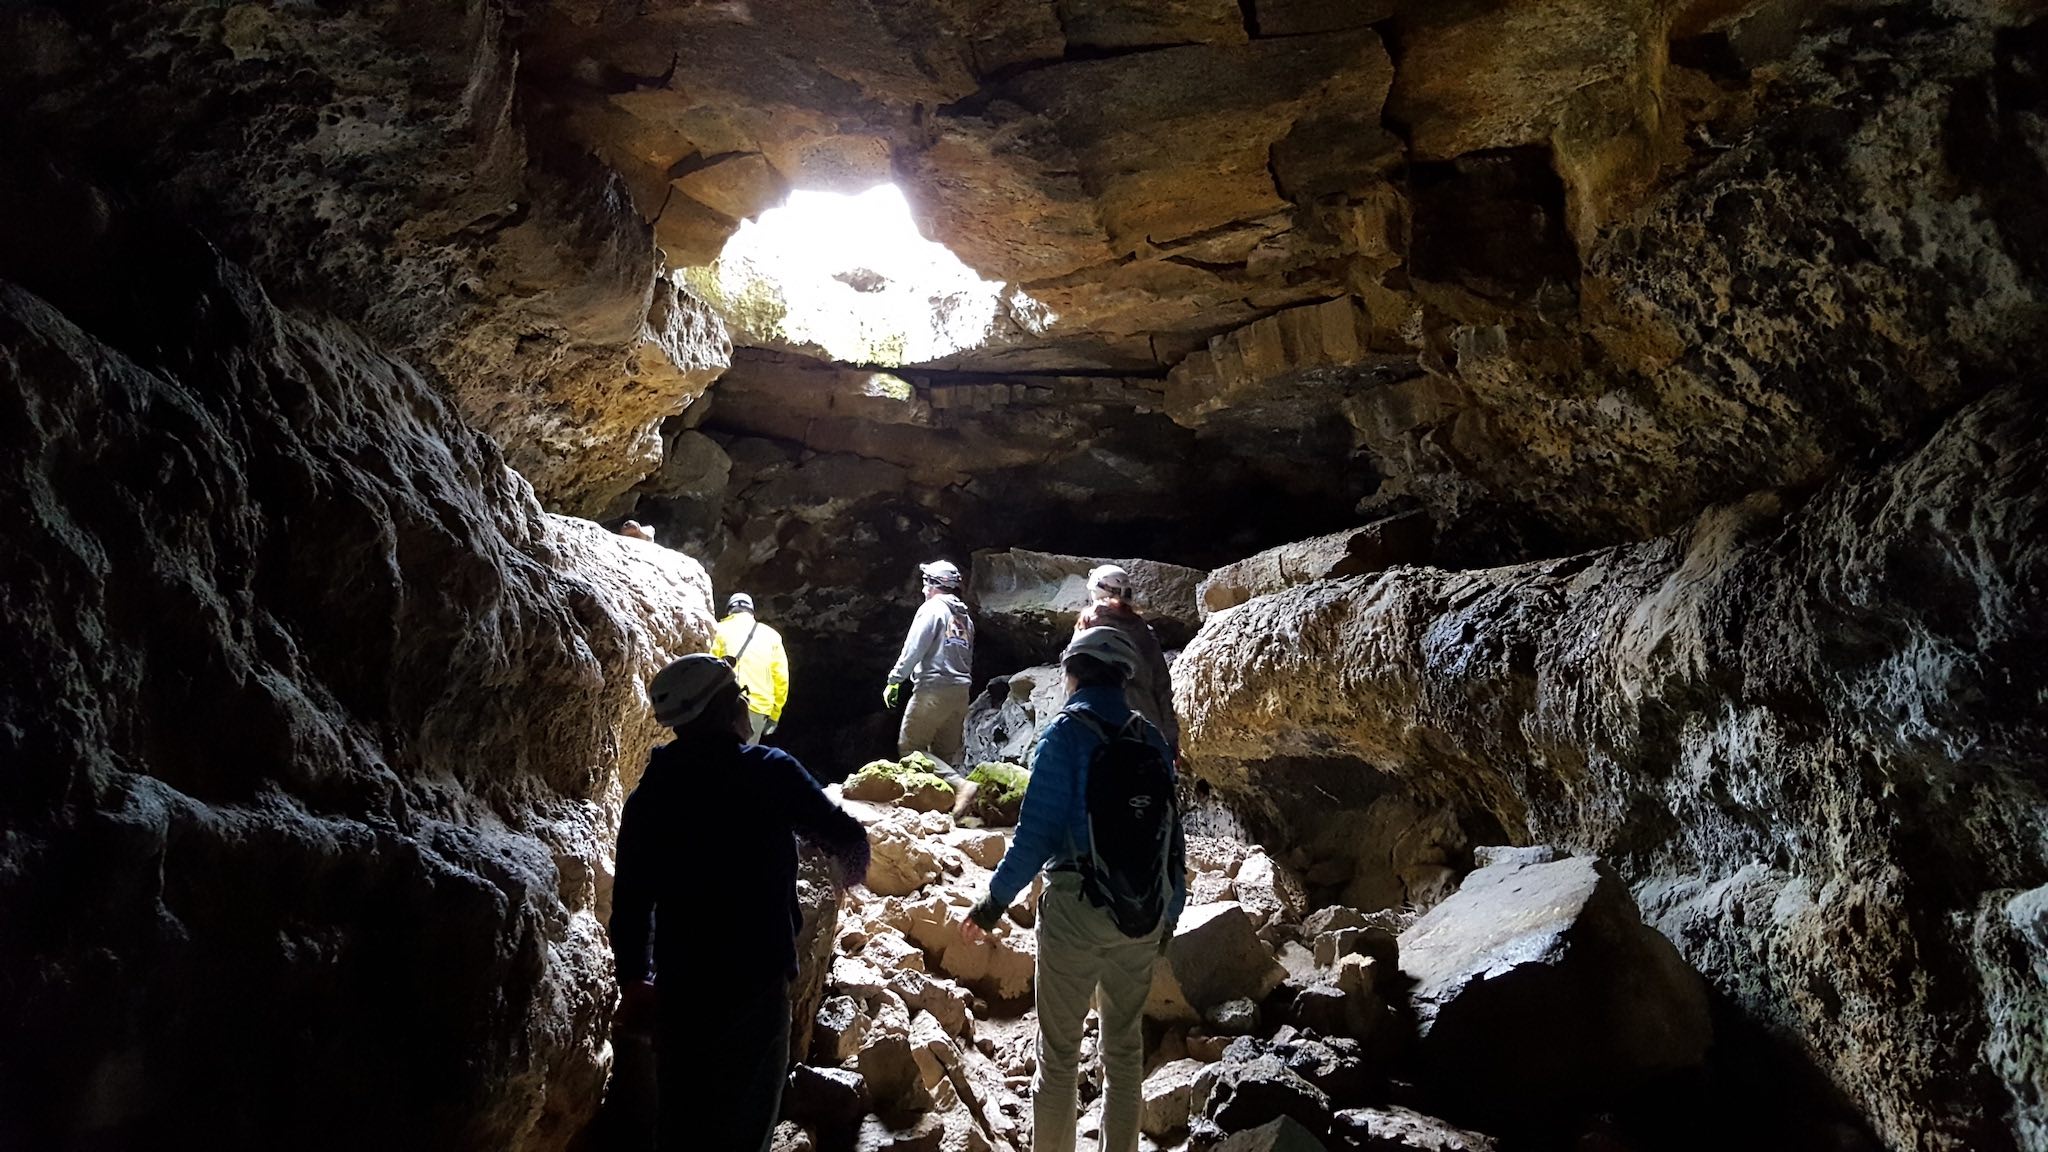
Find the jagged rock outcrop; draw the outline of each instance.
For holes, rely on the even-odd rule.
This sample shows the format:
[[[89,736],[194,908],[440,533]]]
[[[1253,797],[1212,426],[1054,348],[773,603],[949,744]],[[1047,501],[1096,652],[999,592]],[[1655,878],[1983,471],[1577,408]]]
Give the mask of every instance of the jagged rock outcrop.
[[[95,230],[63,233],[64,263],[41,266],[0,245],[0,272],[35,285],[0,284],[0,504],[10,525],[0,556],[0,633],[19,670],[0,699],[0,747],[11,781],[0,801],[0,1022],[0,1143],[22,1147],[174,1146],[560,1148],[588,1121],[603,1087],[614,986],[601,920],[623,768],[638,769],[655,737],[641,682],[674,654],[703,648],[709,624],[703,571],[678,554],[543,512],[530,490],[415,372],[345,325],[275,310],[247,274],[177,227],[112,211],[100,198]]]
[[[1112,560],[1051,554],[1015,548],[1004,551],[977,551],[969,568],[966,596],[976,615],[979,643],[997,667],[1036,665],[1055,660],[1072,633],[1076,617],[1091,603],[1086,574],[1096,566],[1115,562],[1131,574],[1135,601],[1165,648],[1180,648],[1199,626],[1200,614],[1196,590],[1204,574],[1191,568],[1141,559]]]
[[[1197,587],[1203,615],[1234,606],[1253,598],[1302,583],[1375,572],[1397,564],[1427,562],[1433,541],[1433,526],[1425,512],[1413,510],[1328,536],[1282,545],[1212,571]]]
[[[2019,1148],[2041,1128],[2040,1100],[2025,1078],[2041,1066],[2040,1042],[2024,1030],[2042,1011],[2041,985],[2019,992],[2040,962],[2038,905],[2023,897],[2048,879],[2048,784],[2038,770],[2048,686],[2035,653],[2048,639],[2041,589],[2048,578],[2048,407],[2032,389],[2005,388],[1961,410],[1920,446],[1882,467],[1847,475],[1806,498],[1767,494],[1715,511],[1673,536],[1557,561],[1465,573],[1410,568],[1301,586],[1214,615],[1176,665],[1176,697],[1193,763],[1222,790],[1287,804],[1285,779],[1318,787],[1322,798],[1401,794],[1507,830],[1511,839],[1603,854],[1631,884],[1645,915],[1728,999],[1809,1051],[1894,1149]],[[1302,803],[1274,819],[1302,821]]]
[[[660,463],[660,421],[686,408],[727,365],[731,348],[722,321],[665,277],[653,236],[617,175],[534,132],[523,86],[517,6],[489,0],[426,7],[392,1],[336,7],[151,1],[89,6],[26,4],[0,18],[0,98],[11,110],[0,132],[29,162],[44,149],[111,186],[133,188],[243,261],[278,299],[354,320],[386,346],[402,349],[452,397],[466,421],[490,434],[550,509],[595,516]]]

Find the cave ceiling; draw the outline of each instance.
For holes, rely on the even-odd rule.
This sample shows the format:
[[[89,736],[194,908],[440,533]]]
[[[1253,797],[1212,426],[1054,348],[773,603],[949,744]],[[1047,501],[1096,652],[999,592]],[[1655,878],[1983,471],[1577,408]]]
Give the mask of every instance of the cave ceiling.
[[[21,5],[0,14],[0,96],[20,111],[9,130],[192,223],[292,306],[329,310],[364,325],[436,380],[553,509],[588,516],[622,515],[683,424],[719,432],[720,376],[755,349],[825,359],[691,287],[736,229],[800,188],[851,191],[893,181],[927,235],[1014,291],[985,345],[894,369],[932,411],[935,453],[973,440],[937,401],[961,385],[1013,392],[1083,378],[1122,380],[1130,409],[1245,457],[1294,453],[1306,476],[1332,476],[1329,519],[1421,507],[1483,561],[1645,538],[1761,487],[1802,487],[2023,370],[2045,314],[2038,203],[2013,191],[2044,179],[2030,4],[1969,0],[1932,12],[1811,0],[1544,0],[1434,4],[1327,0],[780,0],[288,5],[115,2],[91,6]],[[785,423],[773,434],[818,452],[908,432]],[[760,389],[734,384],[734,412],[759,425]],[[982,475],[990,458],[954,453],[931,470]]]
[[[1214,336],[1286,308],[1352,294],[1374,302],[1372,337],[1390,350],[1412,343],[1416,302],[1407,265],[1409,165],[1504,149],[1565,150],[1568,182],[1502,205],[1488,221],[1505,247],[1564,237],[1566,205],[1579,225],[1594,227],[1618,188],[1656,162],[1657,100],[1669,6],[1582,0],[1536,4],[1422,6],[1299,0],[844,3],[756,0],[724,4],[553,4],[536,13],[528,38],[527,74],[556,128],[621,172],[672,265],[709,263],[740,220],[774,206],[789,187],[853,189],[890,179],[904,187],[925,229],[984,275],[1017,285],[1058,317],[1045,333],[1011,332],[950,366],[1021,371],[1164,371]],[[1573,263],[1553,246],[1529,265],[1531,285],[1479,284],[1478,294],[1527,296],[1547,278],[1569,289]]]

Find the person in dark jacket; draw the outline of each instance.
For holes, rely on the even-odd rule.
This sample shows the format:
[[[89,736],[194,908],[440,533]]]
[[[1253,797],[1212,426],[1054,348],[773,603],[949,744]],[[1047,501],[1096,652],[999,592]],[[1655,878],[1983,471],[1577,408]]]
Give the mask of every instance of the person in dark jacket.
[[[829,798],[797,760],[779,749],[746,743],[751,732],[745,695],[725,661],[700,653],[674,662],[656,676],[648,691],[657,720],[675,729],[675,740],[654,749],[645,774],[626,802],[618,840],[610,933],[621,991],[620,1028],[655,1031],[660,1104],[659,1145],[664,1151],[687,1148],[714,1152],[755,1152],[770,1146],[789,1058],[790,982],[796,975],[798,835],[829,855],[845,884],[864,880],[869,861],[869,843],[862,826]]]

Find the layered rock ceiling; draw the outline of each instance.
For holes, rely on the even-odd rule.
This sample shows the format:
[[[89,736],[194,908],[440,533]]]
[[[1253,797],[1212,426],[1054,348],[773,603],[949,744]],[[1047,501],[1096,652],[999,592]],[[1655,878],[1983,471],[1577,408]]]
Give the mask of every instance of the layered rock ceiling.
[[[1419,899],[1488,838],[1603,852],[1719,1000],[1815,1067],[1894,1150],[2011,1150],[2048,1141],[2044,807],[2038,350],[2048,313],[2048,26],[2030,0],[1831,4],[1817,0],[383,0],[350,3],[106,0],[0,5],[0,510],[8,516],[0,635],[20,669],[1,707],[0,902],[0,1073],[0,1145],[562,1148],[595,1109],[609,1042],[601,914],[616,800],[655,732],[636,682],[666,657],[702,646],[712,591],[750,590],[787,637],[799,674],[784,738],[832,775],[888,746],[874,697],[907,615],[914,560],[1015,548],[1215,567],[1317,536],[1226,572],[1178,676],[1197,772],[1262,824],[1280,858],[1359,907]],[[987,342],[926,364],[831,363],[761,306],[702,290],[726,239],[793,189],[854,190],[896,183],[927,234],[1005,288]],[[628,513],[657,527],[662,548],[593,529]]]

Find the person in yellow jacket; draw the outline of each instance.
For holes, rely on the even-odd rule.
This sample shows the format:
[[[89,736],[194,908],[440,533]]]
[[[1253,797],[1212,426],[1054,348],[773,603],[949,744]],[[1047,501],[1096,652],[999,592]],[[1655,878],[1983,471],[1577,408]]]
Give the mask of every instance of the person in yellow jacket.
[[[733,666],[735,676],[747,693],[752,735],[750,743],[756,743],[776,729],[788,696],[789,666],[782,638],[775,629],[759,622],[754,615],[754,604],[750,594],[736,593],[728,600],[728,615],[716,624],[712,654]]]

